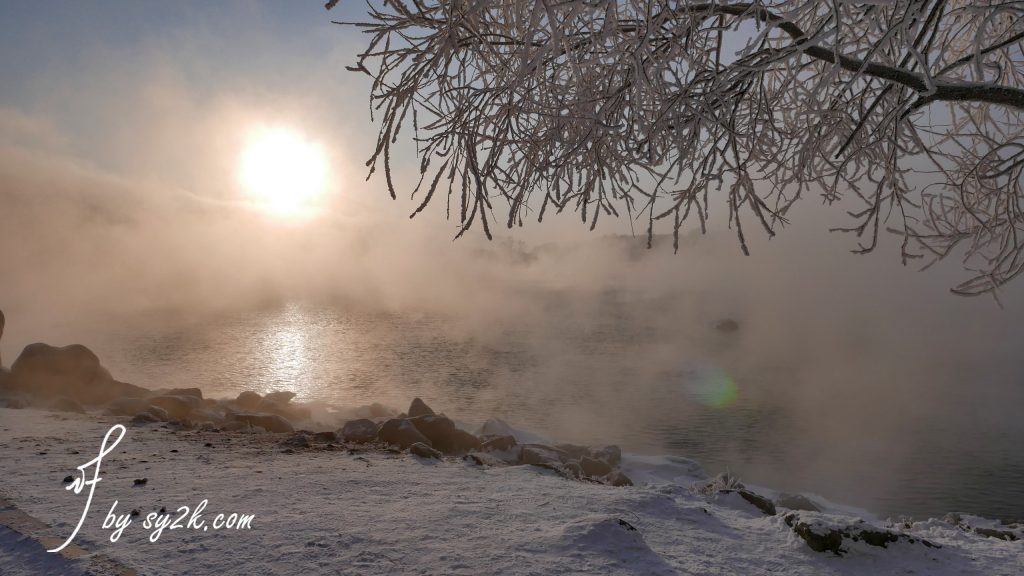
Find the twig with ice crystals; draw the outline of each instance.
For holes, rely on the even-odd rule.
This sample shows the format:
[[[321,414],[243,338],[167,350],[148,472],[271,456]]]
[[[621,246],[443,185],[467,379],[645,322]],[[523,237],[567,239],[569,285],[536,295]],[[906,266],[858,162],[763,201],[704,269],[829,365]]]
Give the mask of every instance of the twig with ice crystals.
[[[872,252],[883,228],[901,236],[904,261],[925,256],[934,261],[956,253],[976,275],[953,290],[966,295],[991,292],[1024,271],[1024,221],[1020,205],[1024,155],[1023,2],[946,0],[697,2],[688,0],[386,0],[368,2],[368,21],[356,23],[370,38],[352,70],[371,76],[371,110],[381,115],[377,145],[368,163],[371,174],[382,164],[390,194],[396,194],[391,168],[391,147],[411,122],[420,162],[419,213],[444,190],[450,216],[455,202],[460,236],[478,222],[489,238],[493,221],[521,227],[527,215],[574,210],[593,229],[602,215],[644,220],[650,242],[658,222],[669,221],[677,246],[680,229],[693,218],[704,231],[713,209],[722,200],[744,251],[750,222],[770,236],[786,223],[790,207],[809,190],[830,203],[843,201],[855,223],[842,229],[864,239],[856,251]]]

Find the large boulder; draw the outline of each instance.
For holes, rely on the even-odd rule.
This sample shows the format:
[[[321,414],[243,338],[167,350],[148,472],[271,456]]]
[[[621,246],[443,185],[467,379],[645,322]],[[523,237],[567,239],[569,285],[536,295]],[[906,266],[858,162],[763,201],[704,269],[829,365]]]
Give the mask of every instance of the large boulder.
[[[268,393],[263,396],[263,401],[281,405],[287,405],[296,395],[294,392],[288,391],[276,391]]]
[[[294,428],[290,422],[284,418],[276,414],[256,413],[236,413],[231,416],[235,421],[242,422],[251,426],[258,426],[270,432],[282,433],[283,432],[294,432]]]
[[[430,440],[433,447],[447,454],[463,454],[470,451],[479,449],[481,445],[480,440],[472,434],[456,427],[453,421],[445,416],[431,415],[424,415],[416,417],[409,418],[418,431]]]
[[[444,416],[439,416],[431,414],[413,417],[411,416],[407,419],[415,426],[418,431],[431,440],[432,445],[436,446],[452,433],[456,428],[454,422],[450,419]]]
[[[603,460],[602,460],[585,456],[579,459],[579,465],[584,476],[595,478],[605,476],[611,473],[613,470],[612,466]]]
[[[769,499],[748,490],[740,490],[739,493],[742,498],[759,509],[763,513],[767,515],[775,515],[777,512],[774,503]]]
[[[481,436],[511,436],[518,439],[516,436],[514,428],[504,421],[497,418],[490,418],[485,422],[477,432]]]
[[[159,421],[166,422],[170,421],[171,419],[167,412],[163,409],[153,405],[148,405],[142,412],[146,413],[154,417]]]
[[[367,419],[357,419],[346,422],[340,430],[339,435],[344,441],[358,443],[369,443],[376,439],[379,426],[374,421]]]
[[[443,451],[450,454],[464,454],[471,451],[479,450],[481,447],[481,442],[476,436],[469,432],[458,428],[456,428],[449,439],[446,440],[439,448]]]
[[[378,439],[385,443],[394,445],[404,449],[408,448],[414,444],[420,442],[432,447],[432,442],[418,430],[416,426],[408,419],[395,418],[388,420],[382,424],[377,434]]]
[[[102,367],[97,356],[85,346],[73,345],[60,348],[37,342],[26,347],[12,366],[10,384],[11,389],[42,398],[55,398],[63,396],[84,404],[103,404],[116,398],[145,396],[148,391],[140,387],[114,380],[106,369]]]
[[[256,412],[276,414],[292,422],[298,422],[311,419],[313,413],[308,407],[290,403],[297,394],[289,391],[275,391],[261,397],[254,393],[245,393],[245,406],[253,406],[245,409]],[[243,398],[241,394],[235,404],[238,404]],[[254,398],[259,398],[257,402]]]
[[[1001,530],[992,528],[980,527],[976,527],[973,529],[976,534],[986,537],[999,539],[1007,541],[1015,541],[1019,539],[1014,532],[1007,530]]]
[[[146,425],[156,423],[160,421],[149,412],[143,412],[136,415],[131,419],[130,424],[135,426]]]
[[[793,494],[783,493],[778,496],[777,501],[778,506],[794,510],[818,512],[820,509],[815,503],[805,496],[800,494]]]
[[[590,447],[584,446],[564,443],[555,445],[555,448],[567,455],[568,459],[577,460],[584,457],[590,457],[592,454]]]
[[[508,463],[490,454],[481,452],[471,452],[465,456],[465,459],[479,466],[487,466],[491,467],[504,466]]]
[[[334,443],[338,441],[338,434],[333,431],[322,431],[314,433],[313,437],[315,441],[323,443]]]
[[[162,394],[178,396],[186,396],[198,398],[199,400],[203,400],[203,394],[200,388],[194,387],[188,388],[176,388],[164,391]]]
[[[619,446],[615,445],[610,445],[592,451],[592,456],[597,459],[605,461],[612,467],[617,467],[621,462],[621,450]]]
[[[792,529],[813,550],[819,552],[831,552],[840,556],[848,552],[842,547],[846,539],[878,547],[887,548],[889,544],[900,542],[912,544],[921,544],[929,548],[941,548],[941,546],[925,539],[875,526],[861,520],[852,523],[811,513],[806,519],[797,512],[791,512],[783,516],[784,523]]]
[[[493,436],[481,438],[481,449],[487,451],[502,451],[509,450],[516,446],[517,444],[515,437],[510,435],[504,435],[502,436]]]
[[[435,415],[435,412],[418,397],[413,399],[407,414],[411,419],[419,416]]]
[[[620,470],[613,470],[610,474],[604,477],[604,482],[609,485],[618,487],[633,486],[632,480]]]
[[[259,405],[263,398],[258,393],[251,391],[244,391],[238,395],[234,403],[239,407],[248,410],[253,410]]]
[[[83,414],[87,411],[77,402],[67,397],[60,397],[52,401],[47,405],[47,409],[53,411],[75,413]]]
[[[449,453],[454,454],[462,454],[481,449],[481,443],[480,439],[471,433],[462,429],[456,428],[452,438],[446,443],[443,449]]]
[[[202,401],[193,396],[159,395],[148,399],[149,403],[166,411],[170,418],[174,420],[180,420],[189,418],[192,412],[202,407]]]
[[[560,471],[562,470],[562,464],[569,459],[567,454],[556,448],[549,446],[537,444],[525,444],[520,447],[518,463],[525,465],[532,465]]]
[[[119,398],[109,402],[106,406],[106,410],[107,414],[115,416],[131,416],[147,410],[150,405],[148,401],[142,398],[130,398]]]

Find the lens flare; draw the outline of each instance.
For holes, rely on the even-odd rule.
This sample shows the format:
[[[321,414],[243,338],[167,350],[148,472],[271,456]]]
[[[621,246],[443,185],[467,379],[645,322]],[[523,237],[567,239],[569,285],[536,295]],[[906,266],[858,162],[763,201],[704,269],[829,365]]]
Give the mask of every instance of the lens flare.
[[[718,367],[700,367],[688,373],[687,390],[691,398],[704,405],[716,408],[725,408],[734,404],[738,399],[739,393],[738,386],[728,373]]]

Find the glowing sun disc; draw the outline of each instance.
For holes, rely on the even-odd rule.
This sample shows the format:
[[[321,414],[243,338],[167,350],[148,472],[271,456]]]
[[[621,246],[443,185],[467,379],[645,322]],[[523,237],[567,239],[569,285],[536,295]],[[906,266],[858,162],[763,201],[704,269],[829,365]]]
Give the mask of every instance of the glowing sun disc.
[[[249,200],[258,208],[271,214],[284,217],[309,215],[315,213],[327,190],[328,176],[328,162],[323,148],[294,131],[285,128],[255,129],[250,136],[242,152],[239,172],[240,182]]]

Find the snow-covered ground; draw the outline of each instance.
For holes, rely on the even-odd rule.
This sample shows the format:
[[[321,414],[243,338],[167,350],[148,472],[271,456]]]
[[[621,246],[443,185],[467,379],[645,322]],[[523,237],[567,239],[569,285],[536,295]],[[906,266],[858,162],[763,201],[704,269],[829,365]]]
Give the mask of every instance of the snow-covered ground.
[[[637,485],[621,488],[569,480],[533,466],[482,467],[457,458],[440,461],[381,451],[352,451],[343,446],[285,449],[279,444],[288,435],[176,431],[162,424],[128,427],[126,437],[103,461],[93,503],[80,534],[62,556],[44,551],[72,533],[85,504],[88,487],[76,496],[62,481],[98,454],[103,435],[119,418],[0,408],[0,460],[3,472],[0,509],[0,574],[194,574],[643,574],[833,574],[1024,575],[1024,542],[988,538],[939,520],[918,523],[903,531],[916,541],[901,540],[884,548],[847,540],[843,556],[812,551],[785,521],[783,513],[768,517],[734,493],[705,497],[690,488],[703,478],[697,465],[682,459],[624,457],[623,469]],[[154,543],[143,522],[163,507],[175,517],[180,506],[194,507],[208,499],[201,518],[206,528],[165,530]],[[140,511],[116,543],[101,524],[116,499],[116,514]],[[254,514],[250,530],[214,530],[211,526],[218,513]],[[848,511],[827,511],[823,514],[799,513],[808,522],[843,525],[855,522]],[[924,546],[922,538],[941,547]]]

